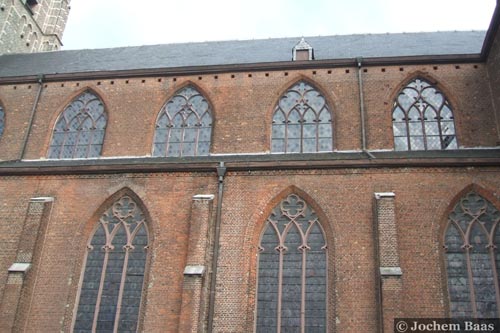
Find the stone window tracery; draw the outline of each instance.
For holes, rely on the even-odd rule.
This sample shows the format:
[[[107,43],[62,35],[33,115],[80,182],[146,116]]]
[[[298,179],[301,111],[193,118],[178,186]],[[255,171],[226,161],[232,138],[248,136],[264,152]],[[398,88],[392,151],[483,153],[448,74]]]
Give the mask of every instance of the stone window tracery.
[[[100,157],[107,123],[107,115],[103,103],[96,95],[89,91],[85,91],[68,105],[59,117],[54,128],[51,143],[49,149],[48,158],[59,159],[88,158]]]
[[[74,332],[137,332],[144,280],[148,243],[148,234],[147,225],[142,211],[130,196],[124,195],[112,204],[100,218],[96,230],[88,243],[84,269],[80,288],[74,327]]]
[[[304,81],[300,81],[286,91],[279,101],[275,108],[272,121],[271,150],[274,153],[297,153],[320,152],[332,151],[333,147],[332,120],[332,116],[325,98],[315,87]]]
[[[394,141],[395,150],[403,151],[408,150],[433,150],[458,149],[453,112],[451,106],[443,93],[424,79],[417,78],[406,85],[399,94],[394,103],[392,116]]]
[[[154,139],[153,156],[167,156],[171,157],[208,155],[210,151],[212,124],[212,113],[210,105],[204,96],[193,86],[189,85],[176,93],[165,105],[160,112],[156,123],[156,127]]]
[[[265,225],[259,245],[258,264],[258,275],[256,325],[256,332],[326,332],[327,324],[326,313],[327,291],[327,245],[323,230],[316,214],[308,204],[296,194],[291,194],[274,208]]]
[[[498,288],[500,268],[500,230],[499,226],[500,212],[488,201],[474,192],[470,192],[460,199],[449,216],[447,228],[444,237],[445,260],[447,275],[450,306],[450,316],[460,318],[498,318],[500,314],[498,305],[500,297]]]

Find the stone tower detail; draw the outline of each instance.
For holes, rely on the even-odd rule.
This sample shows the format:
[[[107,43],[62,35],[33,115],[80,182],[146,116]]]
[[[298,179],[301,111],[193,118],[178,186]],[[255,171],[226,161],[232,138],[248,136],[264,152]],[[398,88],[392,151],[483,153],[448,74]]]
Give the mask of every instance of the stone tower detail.
[[[70,0],[0,0],[0,54],[13,53],[24,53],[59,50],[62,45],[62,37],[67,20],[70,8]]]

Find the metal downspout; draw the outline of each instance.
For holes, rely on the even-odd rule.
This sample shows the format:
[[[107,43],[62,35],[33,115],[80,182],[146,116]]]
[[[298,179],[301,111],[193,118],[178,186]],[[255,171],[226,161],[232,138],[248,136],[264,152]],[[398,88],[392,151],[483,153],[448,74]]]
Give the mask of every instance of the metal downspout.
[[[357,65],[359,94],[360,108],[361,129],[361,133],[362,151],[366,154],[367,154],[369,158],[374,158],[376,157],[366,150],[366,132],[365,117],[364,96],[363,91],[362,70],[361,72],[362,66],[362,58],[360,57],[356,59]]]
[[[23,144],[19,158],[19,160],[23,160],[27,145],[32,126],[35,114],[39,101],[43,88],[43,80],[44,76],[40,74],[37,81],[39,85],[39,88],[32,108],[30,117],[27,129],[23,140]]]
[[[219,166],[217,167],[218,183],[218,192],[216,212],[215,230],[213,248],[212,265],[211,269],[210,290],[208,312],[208,317],[207,330],[209,333],[213,332],[213,323],[215,308],[216,285],[219,251],[220,230],[221,220],[222,203],[224,190],[224,177],[226,173],[226,168],[224,162],[220,162]]]

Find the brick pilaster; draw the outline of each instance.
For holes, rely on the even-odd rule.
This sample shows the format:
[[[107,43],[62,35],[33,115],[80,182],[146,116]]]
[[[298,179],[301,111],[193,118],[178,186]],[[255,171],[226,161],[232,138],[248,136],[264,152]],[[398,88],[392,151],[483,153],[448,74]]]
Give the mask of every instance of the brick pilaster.
[[[180,326],[180,332],[206,332],[206,327],[205,319],[207,311],[209,279],[207,270],[210,266],[210,249],[211,241],[210,232],[212,217],[213,195],[197,195],[193,197],[191,212],[188,255],[185,266],[182,299],[182,308]]]
[[[22,233],[19,242],[15,261],[9,268],[7,283],[5,289],[0,305],[0,332],[9,332],[20,331],[19,327],[29,311],[29,301],[33,288],[33,280],[36,275],[36,270],[39,259],[45,233],[45,228],[48,222],[50,210],[52,206],[53,198],[49,197],[43,197],[39,198],[32,198],[29,203],[27,213],[24,221]]]
[[[396,224],[395,207],[395,194],[390,191],[385,193],[375,193],[375,225],[378,242],[377,246],[378,250],[378,272],[380,288],[379,295],[380,317],[381,322],[380,327],[382,332],[392,332],[394,318],[401,317],[401,309],[402,283],[401,278],[402,272],[400,266]]]

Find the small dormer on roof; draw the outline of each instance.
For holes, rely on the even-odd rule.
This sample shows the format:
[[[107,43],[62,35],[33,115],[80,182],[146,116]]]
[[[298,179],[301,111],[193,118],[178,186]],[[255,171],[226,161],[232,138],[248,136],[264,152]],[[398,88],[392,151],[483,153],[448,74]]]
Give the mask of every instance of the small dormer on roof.
[[[314,60],[314,51],[311,45],[306,42],[304,38],[300,38],[302,39],[294,46],[293,51],[293,61]]]

